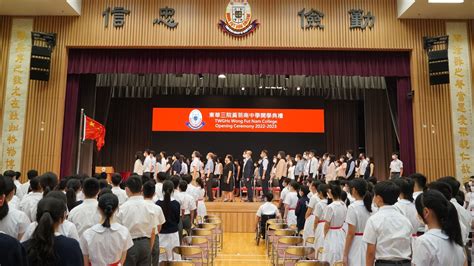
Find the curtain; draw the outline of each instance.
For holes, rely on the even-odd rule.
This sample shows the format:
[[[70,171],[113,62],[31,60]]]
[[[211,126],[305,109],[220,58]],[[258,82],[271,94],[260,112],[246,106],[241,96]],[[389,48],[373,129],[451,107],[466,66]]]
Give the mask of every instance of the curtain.
[[[328,101],[325,108],[325,127],[326,133],[327,151],[335,154],[337,158],[341,155],[345,155],[346,150],[351,149],[356,153],[357,153],[359,149],[358,144],[359,146],[358,109],[360,102],[354,101]]]
[[[76,157],[75,147],[77,147],[77,140],[78,140],[76,128],[77,122],[77,110],[79,90],[80,75],[68,75],[67,82],[67,87],[65,99],[65,106],[63,128],[62,148],[61,153],[61,163],[60,176],[63,177],[70,174],[76,170],[72,167],[75,165],[73,161]],[[73,142],[76,141],[76,144]]]
[[[410,82],[409,78],[397,78],[397,88],[398,122],[398,126],[400,138],[400,158],[404,164],[404,175],[408,175],[415,172],[415,154],[414,133],[413,120],[412,99],[408,97],[408,93],[411,91]]]
[[[273,75],[259,75],[227,74],[225,79],[219,79],[218,75],[210,74],[201,75],[193,74],[184,74],[180,75],[170,74],[139,74],[110,73],[106,74],[98,74],[96,87],[112,88],[112,97],[141,98],[150,98],[154,95],[222,95],[231,96],[235,95],[244,96],[315,96],[327,99],[346,100],[363,100],[363,89],[386,89],[385,77],[335,76]]]
[[[286,51],[264,50],[214,50],[160,49],[118,49],[105,51],[100,49],[70,49],[68,59],[68,74],[103,73],[130,73],[141,74],[145,73],[198,74],[216,74],[291,75],[334,76],[359,76],[410,77],[410,72],[409,52],[371,52],[329,51]]]
[[[390,113],[386,98],[385,91],[369,90],[364,91],[365,96],[364,103],[365,125],[365,132],[366,154],[374,158],[375,166],[375,171],[374,175],[380,180],[387,179],[389,171],[388,167],[391,159],[391,153],[393,152],[396,145],[396,141],[394,138],[394,130],[391,121]]]

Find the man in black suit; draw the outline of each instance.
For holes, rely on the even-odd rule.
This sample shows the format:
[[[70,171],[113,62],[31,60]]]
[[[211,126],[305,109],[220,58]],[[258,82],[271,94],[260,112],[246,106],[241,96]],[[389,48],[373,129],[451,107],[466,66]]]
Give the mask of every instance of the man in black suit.
[[[249,150],[245,150],[243,155],[244,159],[243,170],[242,177],[245,183],[247,189],[248,199],[249,202],[253,202],[253,192],[254,172],[254,165],[251,157],[252,153],[253,152]]]

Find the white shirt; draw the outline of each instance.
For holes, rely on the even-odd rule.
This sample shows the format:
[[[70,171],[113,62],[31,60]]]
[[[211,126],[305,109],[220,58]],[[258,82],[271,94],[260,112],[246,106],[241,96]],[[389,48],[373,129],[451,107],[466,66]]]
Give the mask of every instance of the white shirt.
[[[127,228],[117,223],[112,223],[110,228],[103,227],[101,224],[97,224],[86,230],[80,240],[80,245],[83,255],[88,255],[90,261],[92,266],[106,266],[120,261],[123,253],[133,246],[133,242],[130,234]]]
[[[303,175],[307,176],[309,173],[309,162],[311,161],[307,160],[303,160],[305,161],[304,164],[304,168]]]
[[[143,163],[143,172],[151,172],[151,165],[152,161],[150,157],[151,156],[146,156]]]
[[[280,201],[283,202],[285,201],[286,196],[289,192],[288,188],[286,187],[284,187],[281,192],[280,195]]]
[[[200,160],[199,158],[194,158],[193,161],[192,161],[190,166],[191,174],[195,171],[200,172],[204,171],[203,170],[203,164]]]
[[[184,214],[187,215],[191,213],[191,211],[192,211],[196,210],[197,206],[196,207],[196,202],[193,197],[189,194],[185,192],[180,192],[181,197],[182,199],[183,205],[181,205],[181,209],[184,210]]]
[[[468,238],[469,232],[471,227],[471,223],[472,217],[469,211],[465,209],[457,202],[455,198],[452,198],[450,201],[455,207],[457,211],[459,220],[459,222],[463,224],[465,226],[461,226],[462,236],[464,243],[466,244],[469,239]]]
[[[421,224],[417,217],[418,217],[418,214],[416,209],[415,204],[405,199],[399,199],[397,203],[393,204],[410,222],[412,226],[413,230],[412,229],[412,234],[416,234]]]
[[[30,187],[30,182],[28,179],[28,181],[22,184],[18,187],[17,188],[17,192],[16,194],[20,200],[29,193],[28,192],[28,191]]]
[[[65,221],[59,226],[58,231],[59,234],[68,237],[72,238],[78,241],[79,241],[79,237],[76,226],[71,222],[67,220],[63,220]],[[30,239],[31,239],[32,236],[38,224],[39,223],[35,221],[29,225],[20,242],[24,242]]]
[[[181,169],[180,174],[188,174],[188,165],[184,162],[182,162],[181,165],[182,168]]]
[[[334,201],[326,207],[323,215],[323,219],[327,222],[329,222],[331,227],[342,227],[345,221],[347,212],[347,208],[346,204],[341,201]]]
[[[147,204],[143,197],[144,196],[131,196],[120,208],[117,216],[118,222],[128,228],[133,239],[142,237],[146,237],[150,238],[153,229],[158,225],[157,216],[155,213],[156,209]]]
[[[374,214],[367,221],[363,236],[363,241],[369,244],[376,244],[375,260],[403,260],[411,258],[411,233],[413,229],[409,220],[405,216],[401,214],[395,206],[383,206]]]
[[[19,209],[25,213],[29,218],[32,221],[36,221],[37,206],[39,201],[43,198],[43,193],[41,192],[33,192],[28,194],[24,197],[20,203],[20,207]]]
[[[151,157],[150,172],[155,173],[156,169],[155,170],[156,164],[157,162],[156,157]]]
[[[257,211],[256,216],[260,217],[263,215],[272,215],[279,216],[280,213],[278,209],[273,203],[269,202],[265,202],[265,203],[261,205]]]
[[[115,187],[114,185],[111,190],[114,195],[116,195],[119,201],[119,205],[122,205],[128,198],[127,194],[126,194],[125,190],[124,190],[119,187]]]
[[[362,200],[357,200],[349,206],[347,211],[346,222],[348,224],[355,226],[356,230],[356,233],[363,233],[368,219],[370,218],[371,214],[372,213],[368,212]]]
[[[396,160],[392,160],[390,164],[390,172],[399,173],[400,173],[402,168],[403,168],[403,162],[401,160],[397,159]]]
[[[155,194],[153,200],[156,204],[156,201],[163,199],[163,192],[162,187],[163,189],[163,183],[157,182],[155,186]]]
[[[319,220],[323,220],[323,215],[325,210],[328,205],[328,200],[326,199],[321,199],[316,205],[315,211],[313,212],[316,218],[317,216]]]
[[[289,209],[295,209],[297,205],[298,199],[297,192],[293,192],[295,191],[291,192],[288,192],[283,202],[286,205],[288,205]]]
[[[19,189],[21,185],[21,182],[19,180],[15,179],[14,180],[14,184],[16,188],[16,194],[17,194]]]
[[[143,175],[144,167],[140,159],[137,159],[134,164],[133,174],[134,173],[135,173],[139,175]]]
[[[68,216],[68,220],[72,222],[76,226],[79,236],[82,236],[83,232],[99,222],[101,218],[101,215],[98,208],[98,201],[95,199],[84,199],[84,202],[72,209]]]
[[[1,231],[8,235],[17,239],[19,235],[24,234],[31,221],[29,219],[27,215],[21,211],[16,209],[9,209],[8,214],[1,220],[0,221],[0,231]]]
[[[464,265],[465,257],[463,247],[460,246],[450,241],[448,236],[439,229],[431,229],[415,240],[412,263],[415,266],[460,266]]]
[[[413,192],[413,196],[414,202],[417,198],[417,197],[423,193],[422,191],[415,191],[417,192]]]
[[[368,165],[368,161],[365,159],[364,159],[360,161],[359,168],[359,176],[364,176],[365,173]]]
[[[21,202],[19,198],[15,194],[10,201],[8,203],[9,208],[13,208],[18,209],[20,208],[20,204]]]
[[[156,226],[158,226],[163,224],[167,221],[166,220],[163,213],[162,208],[150,199],[145,199],[146,204],[149,204],[152,209],[154,210]],[[155,234],[159,234],[158,230],[155,230]]]
[[[312,196],[311,196],[309,201],[307,205],[307,207],[312,209],[312,214],[314,215],[316,210],[316,206],[317,204],[320,200],[319,196],[316,194]]]
[[[288,169],[288,178],[292,179],[293,181],[295,178],[294,173],[295,167],[296,166],[290,166]]]
[[[194,200],[194,201],[198,201],[201,195],[201,187],[199,186],[195,186],[191,183],[192,184],[189,184],[187,188],[186,193],[192,196]]]

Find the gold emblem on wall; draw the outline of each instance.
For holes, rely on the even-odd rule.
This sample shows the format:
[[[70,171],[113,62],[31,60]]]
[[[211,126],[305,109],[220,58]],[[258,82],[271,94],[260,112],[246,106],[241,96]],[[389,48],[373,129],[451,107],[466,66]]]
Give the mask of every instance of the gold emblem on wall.
[[[251,33],[258,27],[259,24],[256,19],[252,21],[252,14],[250,5],[247,0],[230,0],[229,4],[228,4],[226,9],[225,20],[220,20],[218,24],[221,29],[226,33],[236,37],[242,37],[247,35]]]

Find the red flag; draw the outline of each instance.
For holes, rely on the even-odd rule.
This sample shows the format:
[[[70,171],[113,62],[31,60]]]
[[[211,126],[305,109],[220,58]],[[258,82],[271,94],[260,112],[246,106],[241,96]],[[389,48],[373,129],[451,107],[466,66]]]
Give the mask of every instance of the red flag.
[[[98,122],[89,117],[85,115],[84,116],[84,131],[83,140],[89,139],[91,140],[95,140],[98,151],[100,151],[103,146],[105,143],[105,138],[106,130],[104,126]]]

